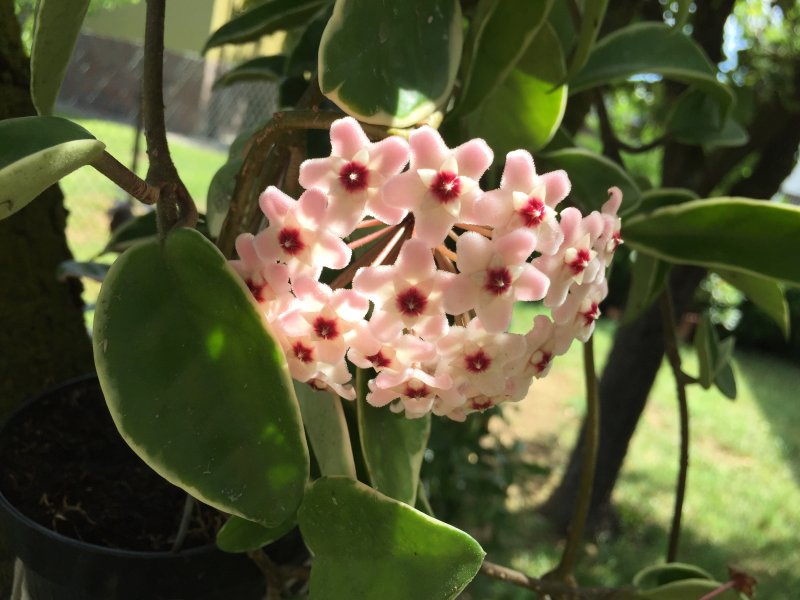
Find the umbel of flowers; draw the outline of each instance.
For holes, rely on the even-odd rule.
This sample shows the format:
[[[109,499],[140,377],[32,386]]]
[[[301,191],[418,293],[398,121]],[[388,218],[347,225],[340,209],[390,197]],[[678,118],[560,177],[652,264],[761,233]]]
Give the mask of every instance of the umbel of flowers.
[[[571,188],[564,170],[537,175],[531,155],[522,149],[508,153],[499,190],[482,191],[478,182],[493,161],[493,152],[481,138],[449,150],[436,130],[423,126],[410,134],[408,141],[394,136],[372,144],[354,118],[336,120],[331,129],[332,156],[303,162],[298,181],[307,190],[296,200],[271,186],[259,198],[268,226],[257,235],[243,234],[235,242],[239,258],[232,265],[246,282],[285,353],[293,378],[352,400],[355,396],[347,361],[378,373],[368,384],[367,402],[416,418],[431,412],[461,421],[468,413],[525,397],[533,379],[547,375],[553,358],[566,352],[574,339],[585,341],[591,334],[607,289],[605,273],[620,240],[620,190],[613,188],[601,211],[584,216],[574,206],[555,212]],[[527,334],[509,333],[513,305],[517,301],[543,300],[553,316],[538,315]]]

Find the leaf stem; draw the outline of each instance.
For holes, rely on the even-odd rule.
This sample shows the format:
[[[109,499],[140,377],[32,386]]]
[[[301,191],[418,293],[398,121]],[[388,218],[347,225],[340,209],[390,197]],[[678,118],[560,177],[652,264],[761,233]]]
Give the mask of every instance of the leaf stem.
[[[159,197],[160,193],[159,189],[150,185],[135,174],[107,152],[103,152],[103,154],[90,165],[133,197],[145,204],[151,205],[156,203]]]
[[[632,599],[636,597],[636,592],[634,588],[577,588],[565,583],[544,579],[532,578],[519,571],[484,560],[479,571],[482,575],[534,591],[539,594],[557,597],[564,596],[572,598],[599,600],[615,600]]]
[[[171,548],[171,552],[175,553],[181,550],[186,538],[193,510],[196,504],[195,499],[187,492],[178,531],[174,542]]]
[[[689,419],[686,389],[686,381],[682,369],[674,317],[674,308],[669,288],[665,288],[659,299],[665,352],[675,380],[679,409],[680,431],[680,448],[679,469],[676,486],[676,493],[668,546],[666,558],[667,562],[674,562],[677,556],[680,534],[682,515],[682,510],[685,496],[689,459]]]

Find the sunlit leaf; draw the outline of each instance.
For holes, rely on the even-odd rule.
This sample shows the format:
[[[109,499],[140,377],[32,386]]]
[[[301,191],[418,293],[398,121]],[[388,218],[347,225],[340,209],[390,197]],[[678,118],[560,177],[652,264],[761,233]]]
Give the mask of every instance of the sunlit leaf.
[[[800,261],[786,259],[800,255],[800,208],[771,202],[739,198],[715,198],[685,202],[679,205],[663,208],[646,215],[638,215],[623,222],[622,237],[629,246],[673,263],[693,264],[713,269],[725,269],[800,285]]]
[[[645,590],[657,587],[675,581],[679,581],[685,579],[702,579],[713,580],[713,576],[703,569],[694,565],[683,563],[668,563],[648,566],[636,573],[633,578],[633,585],[641,590]]]
[[[755,305],[766,313],[778,326],[786,339],[790,336],[790,314],[784,291],[780,285],[772,280],[743,273],[716,269],[715,272],[732,285],[738,289]]]
[[[358,416],[359,432],[362,450],[372,486],[380,492],[397,500],[413,506],[416,502],[420,471],[424,452],[426,448],[431,426],[430,415],[417,419],[407,419],[404,415],[393,413],[385,407],[377,408],[367,404],[363,393],[359,393],[358,404]]]
[[[0,219],[4,219],[21,209],[47,188],[78,168],[91,163],[103,153],[105,145],[80,126],[65,119],[45,116],[10,119],[0,121]]]
[[[469,129],[472,136],[484,138],[500,157],[519,147],[533,152],[549,143],[558,129],[566,108],[567,86],[559,86],[565,75],[566,69],[560,44],[552,27],[545,22],[515,67],[507,77],[468,119]]]
[[[573,187],[568,199],[586,212],[599,209],[608,199],[608,189],[613,186],[619,187],[623,194],[623,201],[620,213],[625,215],[635,210],[641,200],[641,193],[638,186],[626,171],[618,165],[605,157],[582,148],[569,148],[538,155],[537,165],[540,172],[558,169],[566,169]]]
[[[583,69],[570,80],[570,93],[574,94],[587,89],[620,81],[638,74],[658,74],[670,79],[697,86],[713,96],[722,108],[722,115],[727,116],[734,102],[733,91],[716,79],[716,69],[699,45],[691,37],[673,32],[672,28],[662,23],[644,22],[630,25],[615,31],[598,42]]]
[[[462,75],[462,88],[454,110],[457,114],[465,114],[474,110],[509,76],[545,21],[554,0],[482,0],[476,10],[476,15],[471,24],[469,37],[465,45],[467,49],[462,62],[469,67]],[[548,62],[548,58],[539,55],[538,60],[542,63]],[[551,83],[551,88],[562,81],[560,77]]]
[[[37,5],[33,39],[31,50],[31,97],[40,116],[52,114],[67,67],[85,16],[89,5],[90,0],[39,0]]]
[[[479,544],[466,533],[434,519],[363,484],[348,478],[322,478],[313,483],[308,490],[298,514],[298,520],[303,537],[314,557],[309,585],[311,600],[350,600],[354,599],[407,600],[414,598],[429,600],[448,600],[456,597],[476,574],[483,560],[484,553]]]
[[[318,11],[327,4],[329,0],[267,0],[238,15],[214,32],[206,42],[203,53],[212,48],[226,44],[237,44],[255,41],[261,37],[277,31],[289,29],[303,25]]]
[[[425,119],[447,99],[453,87],[462,49],[462,28],[460,6],[457,0],[409,0],[387,4],[370,0],[337,0],[333,14],[324,31],[319,50],[319,81],[322,92],[348,114],[368,123],[406,127]]]
[[[299,506],[308,477],[309,459],[301,419],[284,355],[264,325],[263,318],[244,283],[232,272],[222,254],[196,230],[181,229],[170,233],[164,242],[151,241],[127,249],[112,266],[98,297],[93,336],[95,361],[105,398],[120,433],[139,456],[159,474],[207,504],[272,528],[290,519]]]

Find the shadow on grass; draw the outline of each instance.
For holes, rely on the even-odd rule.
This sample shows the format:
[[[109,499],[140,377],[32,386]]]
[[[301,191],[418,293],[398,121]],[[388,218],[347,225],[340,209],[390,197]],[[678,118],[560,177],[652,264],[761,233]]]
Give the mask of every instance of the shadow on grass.
[[[781,451],[786,463],[790,466],[796,483],[800,486],[800,367],[790,362],[754,353],[743,353],[746,359],[737,362],[741,385],[749,387],[752,395],[758,404],[776,438],[781,440]]]

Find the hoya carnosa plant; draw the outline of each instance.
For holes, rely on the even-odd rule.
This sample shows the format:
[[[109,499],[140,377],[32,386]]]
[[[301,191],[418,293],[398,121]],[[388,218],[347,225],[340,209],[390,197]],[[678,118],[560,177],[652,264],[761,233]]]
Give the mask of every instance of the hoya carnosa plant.
[[[375,370],[376,376],[368,382],[367,402],[415,418],[431,413],[462,421],[469,413],[525,397],[534,378],[546,376],[553,358],[566,352],[574,338],[585,341],[591,334],[607,289],[605,272],[621,239],[618,212],[622,197],[615,187],[601,210],[585,216],[572,206],[557,213],[557,205],[569,194],[570,182],[564,170],[537,175],[531,155],[521,149],[508,154],[499,189],[483,191],[478,183],[493,161],[493,152],[482,139],[474,139],[450,150],[435,129],[421,126],[405,139],[396,136],[372,143],[352,117],[336,120],[331,129],[331,157],[304,161],[298,179],[306,191],[296,200],[271,186],[259,198],[268,225],[259,234],[242,234],[235,243],[239,258],[231,263],[248,285],[285,353],[292,377],[320,389],[329,389],[345,399],[356,398],[347,361],[360,368]],[[552,317],[539,315],[526,333],[509,333],[514,302],[543,300]]]

